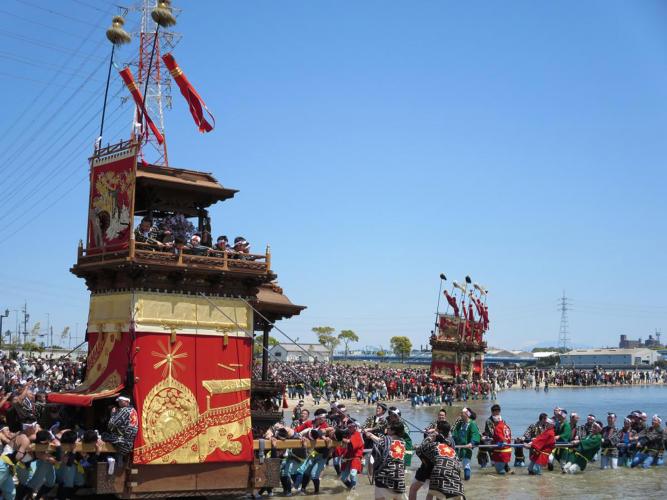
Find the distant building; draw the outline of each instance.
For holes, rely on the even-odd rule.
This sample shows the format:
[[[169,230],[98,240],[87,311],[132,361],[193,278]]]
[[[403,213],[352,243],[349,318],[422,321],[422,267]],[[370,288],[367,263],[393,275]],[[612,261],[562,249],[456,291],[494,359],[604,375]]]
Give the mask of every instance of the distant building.
[[[329,362],[330,358],[330,350],[321,344],[297,344],[281,343],[269,348],[269,354],[270,358],[280,361],[289,362]]]
[[[514,365],[531,365],[536,363],[537,359],[533,353],[525,351],[508,350],[489,348],[484,357],[484,365],[505,365],[509,366]]]
[[[653,348],[662,347],[662,344],[660,342],[660,335],[658,331],[655,338],[651,334],[646,341],[642,341],[642,337],[637,340],[629,340],[625,334],[620,335],[619,348],[624,349],[629,349],[645,347],[649,348]]]
[[[378,348],[375,352],[366,349],[359,351],[350,351],[346,357],[342,352],[336,353],[333,358],[334,361],[344,362],[349,361],[375,363],[379,362],[398,363],[424,365],[430,365],[432,355],[431,351],[426,351],[413,349],[410,354],[402,359],[394,354],[392,350],[384,351],[384,356],[380,356],[376,353],[381,350]]]
[[[608,349],[591,349],[573,350],[560,355],[560,363],[563,368],[577,368],[586,369],[598,367],[612,369],[617,369],[641,367],[648,368],[661,359],[660,355],[657,351],[646,348],[632,348],[618,349],[610,348]]]

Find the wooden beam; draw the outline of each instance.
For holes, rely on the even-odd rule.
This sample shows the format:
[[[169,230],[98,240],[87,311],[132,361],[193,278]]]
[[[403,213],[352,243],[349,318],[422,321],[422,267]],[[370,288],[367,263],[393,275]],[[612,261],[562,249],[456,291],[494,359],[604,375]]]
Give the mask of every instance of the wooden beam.
[[[73,447],[73,451],[79,452],[90,453],[96,452],[96,448],[95,444],[81,443],[76,443]],[[45,452],[43,451],[53,452],[59,447],[49,444],[32,444],[28,449],[32,451]],[[115,453],[116,451],[115,447],[108,443],[104,443],[100,450],[102,453]],[[69,450],[68,445],[62,445],[61,448]]]
[[[328,445],[321,439],[314,441],[306,440],[304,445],[299,439],[287,439],[285,440],[277,440],[276,444],[274,448],[280,450],[292,448],[301,448],[303,447],[308,449],[315,448],[321,448],[323,447],[334,448],[343,444],[332,439]],[[272,445],[271,441],[267,439],[265,442],[265,448],[267,451],[271,449]],[[259,450],[259,440],[255,439],[254,442],[254,449],[255,451]]]

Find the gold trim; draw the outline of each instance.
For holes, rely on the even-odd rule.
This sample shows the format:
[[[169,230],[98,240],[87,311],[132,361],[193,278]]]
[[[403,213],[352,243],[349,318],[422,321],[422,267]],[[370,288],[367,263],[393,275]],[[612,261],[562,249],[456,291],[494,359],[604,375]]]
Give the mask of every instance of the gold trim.
[[[211,394],[222,394],[240,391],[243,390],[249,390],[251,387],[251,381],[250,377],[245,379],[215,380],[206,380],[202,381],[202,386]]]

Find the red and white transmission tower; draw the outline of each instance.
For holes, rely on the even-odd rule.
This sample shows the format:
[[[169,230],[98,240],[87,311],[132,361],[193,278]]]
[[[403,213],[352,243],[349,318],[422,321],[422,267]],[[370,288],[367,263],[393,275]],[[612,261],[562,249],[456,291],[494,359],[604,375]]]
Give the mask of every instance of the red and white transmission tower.
[[[168,166],[167,144],[164,119],[164,105],[171,110],[171,79],[168,71],[163,65],[161,57],[162,53],[170,51],[174,48],[180,39],[180,34],[160,28],[152,19],[151,13],[157,4],[156,0],[142,0],[141,12],[142,16],[139,38],[139,55],[137,77],[137,82],[141,91],[144,95],[146,110],[157,126],[165,139],[162,145],[158,143],[154,135],[148,131],[145,123],[141,124],[145,140],[145,145],[141,153],[149,164]],[[138,119],[137,110],[135,110],[135,123]],[[148,153],[151,158],[145,158]]]

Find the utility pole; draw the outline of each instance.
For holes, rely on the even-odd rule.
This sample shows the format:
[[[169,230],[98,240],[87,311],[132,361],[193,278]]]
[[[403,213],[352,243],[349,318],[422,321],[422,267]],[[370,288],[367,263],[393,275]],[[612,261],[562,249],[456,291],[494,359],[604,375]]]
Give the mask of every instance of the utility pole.
[[[47,325],[46,332],[47,336],[51,330],[50,321],[50,313],[46,313],[47,321]]]
[[[569,343],[571,339],[569,337],[569,326],[568,317],[567,313],[571,304],[565,294],[565,291],[563,291],[563,295],[559,300],[559,311],[561,312],[561,316],[559,332],[558,347],[568,349]]]
[[[6,309],[4,313],[5,314],[0,314],[0,347],[2,347],[2,345],[4,333],[2,329],[3,318],[8,318],[9,314],[9,309]]]
[[[24,328],[23,332],[24,338],[23,343],[24,345],[27,341],[28,332],[27,329],[28,319],[29,321],[30,316],[27,311],[27,301],[25,301],[23,311],[24,317],[23,324],[24,322],[23,328]]]
[[[15,331],[16,335],[17,335],[15,340],[16,344],[18,344],[20,340],[20,319],[19,314],[20,310],[16,309],[12,310],[15,314]],[[12,340],[10,335],[10,341]]]

